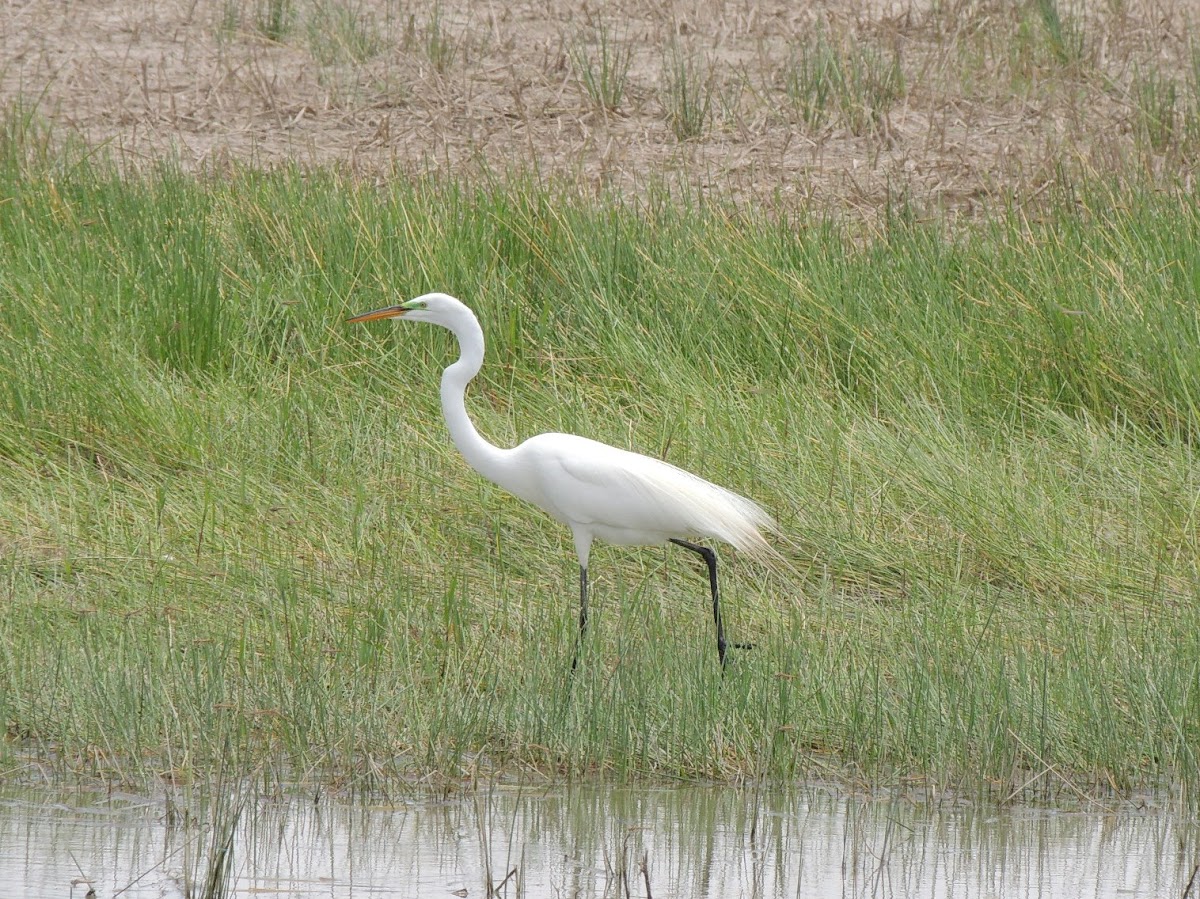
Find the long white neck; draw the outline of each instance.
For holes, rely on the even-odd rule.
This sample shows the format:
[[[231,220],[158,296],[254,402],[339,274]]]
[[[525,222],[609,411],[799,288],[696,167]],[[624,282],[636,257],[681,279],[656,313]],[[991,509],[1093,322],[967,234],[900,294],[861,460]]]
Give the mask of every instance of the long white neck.
[[[481,368],[484,352],[484,336],[477,319],[464,307],[466,314],[447,326],[457,338],[460,348],[460,358],[444,370],[441,381],[440,394],[445,421],[454,444],[473,469],[495,482],[505,485],[506,461],[509,451],[496,447],[480,436],[470,419],[465,408],[465,392],[467,384],[473,379]]]

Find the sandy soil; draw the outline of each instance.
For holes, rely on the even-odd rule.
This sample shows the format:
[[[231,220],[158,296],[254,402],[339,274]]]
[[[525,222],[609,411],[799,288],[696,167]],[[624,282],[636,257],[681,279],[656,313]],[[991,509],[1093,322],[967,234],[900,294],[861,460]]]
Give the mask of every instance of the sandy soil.
[[[1190,179],[1200,143],[1200,89],[1188,25],[1196,10],[1185,2],[1020,3],[967,0],[891,3],[619,0],[611,3],[522,0],[512,3],[447,0],[438,6],[389,0],[190,0],[0,0],[0,103],[30,105],[62,135],[105,146],[125,166],[169,156],[191,169],[214,169],[237,159],[259,165],[335,163],[372,177],[400,172],[531,172],[598,190],[640,191],[658,182],[747,201],[875,215],[898,195],[957,214],[1036,196],[1065,173],[1145,170],[1156,177]],[[818,105],[824,115],[804,115],[803,59],[817,59],[818,41],[852,73],[900,71],[903,83],[888,96],[866,82]],[[624,96],[613,111],[599,107],[585,86],[587,68],[598,72],[602,38],[628,63]],[[683,66],[689,86],[709,105],[695,137],[679,134],[673,75]],[[1170,128],[1147,112],[1166,96],[1173,90]],[[1060,29],[1045,11],[1058,8]]]

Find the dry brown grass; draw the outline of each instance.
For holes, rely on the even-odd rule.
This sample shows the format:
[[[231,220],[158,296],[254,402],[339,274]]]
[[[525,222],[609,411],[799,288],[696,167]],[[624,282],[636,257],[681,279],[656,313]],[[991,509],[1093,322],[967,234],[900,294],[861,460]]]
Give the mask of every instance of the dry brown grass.
[[[567,180],[589,190],[639,191],[658,182],[760,202],[873,216],[896,196],[959,215],[1034,196],[1061,177],[1085,171],[1189,179],[1200,150],[1200,111],[1190,118],[1196,95],[1188,27],[1194,10],[1182,2],[1016,3],[970,0],[875,4],[764,2],[655,2],[479,4],[449,0],[438,6],[382,0],[228,0],[224,2],[9,0],[0,9],[0,103],[31,102],[56,129],[108,147],[124,165],[171,155],[188,168],[220,167],[230,161],[343,165],[368,175],[415,170],[457,175],[518,171]],[[903,83],[879,103],[861,86],[807,118],[798,94],[798,64],[822,51],[843,62],[898,65]],[[669,67],[685,53],[712,102],[697,136],[681,140],[672,118]],[[594,102],[583,84],[581,61],[596,57],[600,32],[629,57],[624,96],[614,111]],[[1056,9],[1064,28],[1057,34],[1046,11]]]

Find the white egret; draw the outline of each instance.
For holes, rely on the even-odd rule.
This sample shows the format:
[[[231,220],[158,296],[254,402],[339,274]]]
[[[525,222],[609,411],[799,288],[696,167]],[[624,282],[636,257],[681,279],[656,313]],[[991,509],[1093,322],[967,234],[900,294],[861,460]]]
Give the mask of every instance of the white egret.
[[[719,661],[724,668],[727,650],[719,598],[716,554],[711,548],[687,541],[686,536],[714,537],[757,557],[776,556],[760,530],[775,530],[774,520],[756,503],[663,461],[574,435],[547,432],[530,438],[510,450],[494,446],[479,435],[465,409],[465,389],[481,368],[484,354],[484,335],[474,312],[460,301],[444,293],[429,293],[408,301],[351,317],[348,322],[366,322],[389,318],[432,323],[449,329],[459,341],[460,358],[443,371],[440,394],[445,420],[455,446],[474,470],[518,497],[532,503],[571,528],[580,567],[580,602],[579,633],[574,668],[587,625],[589,554],[594,537],[625,545],[675,544],[699,554],[707,565]]]

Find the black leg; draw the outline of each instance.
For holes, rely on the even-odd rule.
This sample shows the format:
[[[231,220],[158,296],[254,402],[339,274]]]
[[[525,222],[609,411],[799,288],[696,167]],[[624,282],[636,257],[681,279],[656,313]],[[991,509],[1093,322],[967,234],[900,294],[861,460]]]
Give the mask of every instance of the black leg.
[[[572,664],[572,671],[576,669],[586,629],[587,617],[588,576],[586,567],[580,566],[580,600],[579,633]]]
[[[716,631],[717,650],[720,663],[723,671],[726,665],[726,650],[729,645],[739,648],[747,649],[752,648],[752,644],[727,644],[725,638],[722,613],[720,609],[716,554],[711,548],[689,542],[681,539],[671,538],[671,542],[696,553],[701,556],[707,566],[713,605],[713,614]]]

